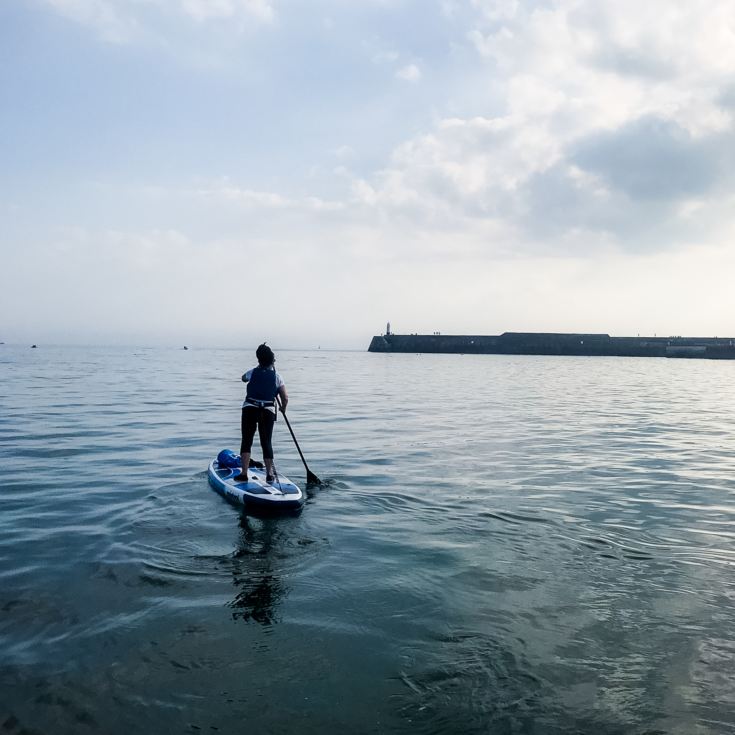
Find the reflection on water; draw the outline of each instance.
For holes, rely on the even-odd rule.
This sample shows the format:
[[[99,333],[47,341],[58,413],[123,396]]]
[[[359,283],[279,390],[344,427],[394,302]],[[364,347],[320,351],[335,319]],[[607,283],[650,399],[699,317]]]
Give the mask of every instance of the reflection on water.
[[[0,731],[11,733],[242,732],[336,732],[710,735],[735,732],[735,473],[735,364],[703,361],[281,352],[280,363],[291,393],[290,419],[309,464],[327,484],[311,491],[302,514],[278,518],[240,513],[209,488],[204,468],[220,449],[238,444],[242,370],[250,358],[238,351],[18,349],[3,346],[0,373]],[[277,425],[276,457],[285,474],[304,485],[303,467],[284,425]],[[328,390],[314,377],[330,375]]]
[[[289,590],[278,576],[278,565],[279,541],[283,534],[278,519],[271,518],[259,520],[243,512],[240,518],[241,535],[238,541],[238,548],[233,555],[233,583],[238,593],[229,605],[233,608],[232,617],[236,620],[252,621],[265,625],[270,625],[278,621],[277,607]]]

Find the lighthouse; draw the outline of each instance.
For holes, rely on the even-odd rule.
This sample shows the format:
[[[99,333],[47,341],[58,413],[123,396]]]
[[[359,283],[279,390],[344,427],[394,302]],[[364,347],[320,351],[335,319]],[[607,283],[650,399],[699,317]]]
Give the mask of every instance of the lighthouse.
[[[386,329],[386,336],[390,336],[391,333],[390,322],[387,322]]]

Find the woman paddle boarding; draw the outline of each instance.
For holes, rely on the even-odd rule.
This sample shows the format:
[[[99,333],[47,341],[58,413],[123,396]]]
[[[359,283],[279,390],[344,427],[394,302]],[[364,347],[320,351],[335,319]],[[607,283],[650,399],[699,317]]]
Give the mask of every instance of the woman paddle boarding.
[[[274,367],[275,356],[270,347],[263,343],[256,349],[257,366],[247,371],[242,377],[242,381],[247,383],[246,397],[242,406],[241,419],[241,430],[242,436],[241,449],[242,471],[234,480],[239,481],[247,481],[247,470],[249,466],[253,439],[257,427],[266,470],[266,482],[271,483],[275,481],[274,456],[272,445],[272,434],[277,411],[276,396],[280,399],[280,409],[285,414],[288,398],[283,379]]]

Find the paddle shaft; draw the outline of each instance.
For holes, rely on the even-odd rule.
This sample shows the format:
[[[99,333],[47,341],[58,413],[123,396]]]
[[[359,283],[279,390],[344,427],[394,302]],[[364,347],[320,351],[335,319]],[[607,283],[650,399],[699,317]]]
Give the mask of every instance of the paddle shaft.
[[[309,469],[289,421],[284,411],[283,411],[280,399],[276,396],[276,401],[290,433],[307,473],[307,482],[310,483],[321,484],[321,480]]]

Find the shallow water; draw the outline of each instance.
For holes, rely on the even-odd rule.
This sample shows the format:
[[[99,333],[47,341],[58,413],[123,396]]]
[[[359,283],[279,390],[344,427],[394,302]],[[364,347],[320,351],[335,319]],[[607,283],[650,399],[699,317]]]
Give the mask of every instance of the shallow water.
[[[245,351],[17,347],[0,345],[0,729],[10,735],[71,732],[438,733],[735,733],[735,363],[657,359],[412,355],[281,351],[278,364],[291,394],[289,417],[310,466],[328,484],[313,490],[301,515],[272,519],[251,517],[226,504],[206,483],[206,464],[220,449],[239,445],[240,375],[252,362]],[[283,422],[278,421],[275,442],[278,467],[300,484],[305,474]]]

